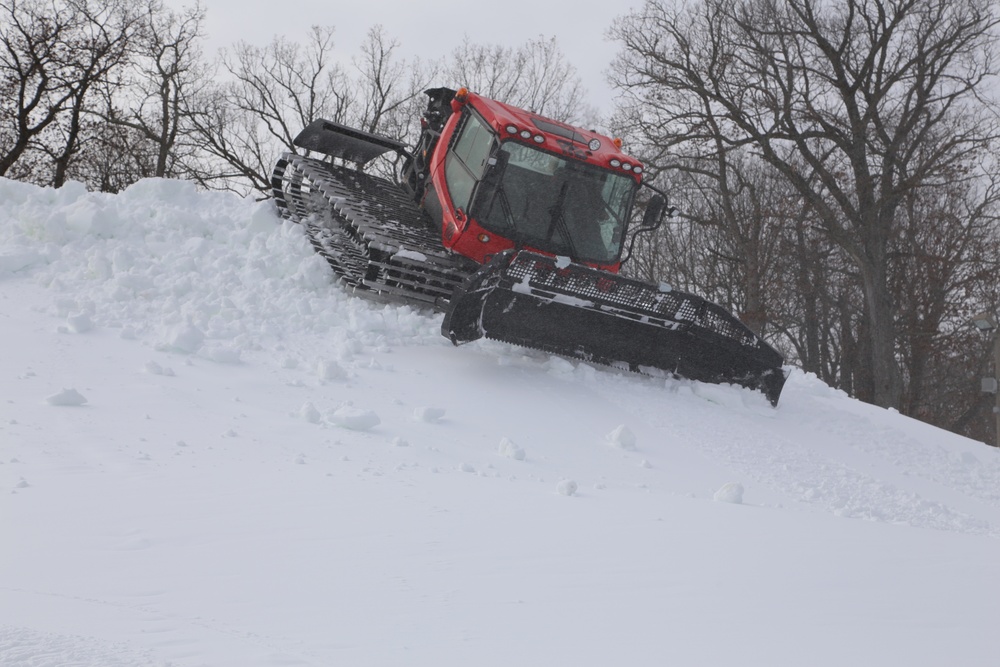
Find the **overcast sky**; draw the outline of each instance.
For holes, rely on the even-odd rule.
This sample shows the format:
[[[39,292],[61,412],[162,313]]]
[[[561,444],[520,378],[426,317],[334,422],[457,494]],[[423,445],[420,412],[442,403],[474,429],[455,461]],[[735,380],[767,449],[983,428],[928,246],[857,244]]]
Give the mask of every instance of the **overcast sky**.
[[[515,46],[537,36],[554,36],[567,59],[577,70],[589,92],[589,100],[603,113],[610,112],[612,91],[606,82],[606,74],[618,46],[606,39],[606,33],[614,18],[641,4],[641,0],[582,0],[570,1],[544,0],[507,0],[503,2],[458,2],[454,0],[231,0],[201,0],[207,11],[206,32],[210,51],[242,40],[263,45],[278,33],[292,39],[304,39],[311,25],[334,25],[337,50],[349,57],[357,54],[365,33],[374,25],[381,24],[389,36],[399,40],[403,57],[433,60],[449,54],[467,33],[471,40]],[[185,0],[169,0],[173,7],[193,4]],[[440,85],[459,85],[463,82],[441,81]]]

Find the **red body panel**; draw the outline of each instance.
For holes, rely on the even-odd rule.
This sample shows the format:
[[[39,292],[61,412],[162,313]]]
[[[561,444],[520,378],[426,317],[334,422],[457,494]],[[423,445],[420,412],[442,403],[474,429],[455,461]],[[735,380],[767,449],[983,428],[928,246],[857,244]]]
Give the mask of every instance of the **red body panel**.
[[[641,164],[633,158],[623,153],[610,137],[570,126],[469,92],[464,104],[455,99],[451,102],[454,113],[448,118],[430,161],[429,168],[433,191],[439,197],[442,210],[442,243],[446,248],[484,264],[496,253],[516,247],[513,241],[481,227],[476,220],[455,209],[445,179],[445,157],[459,123],[463,107],[470,104],[503,140],[523,141],[518,136],[507,131],[508,126],[530,130],[532,136],[541,135],[545,140],[541,143],[530,140],[522,142],[537,149],[544,150],[600,167],[624,173],[628,170],[612,168],[612,159],[641,169]],[[572,132],[589,142],[594,139],[600,142],[600,147],[593,151],[588,145],[539,129],[533,120],[540,120]],[[616,273],[620,270],[620,261],[612,264],[589,264],[594,268]],[[641,176],[633,171],[630,176],[641,183]],[[552,255],[536,249],[528,248],[543,254]]]

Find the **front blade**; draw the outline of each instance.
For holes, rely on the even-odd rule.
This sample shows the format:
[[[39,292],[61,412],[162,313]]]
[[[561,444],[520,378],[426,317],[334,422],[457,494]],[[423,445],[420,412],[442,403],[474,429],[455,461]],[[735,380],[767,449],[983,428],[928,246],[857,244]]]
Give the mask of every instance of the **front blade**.
[[[762,391],[775,406],[785,380],[781,355],[720,306],[692,294],[657,287],[631,279],[530,252],[506,252],[474,274],[452,298],[442,330],[455,344],[485,337],[588,361],[650,374],[667,373],[705,382],[733,383]]]
[[[355,162],[362,165],[389,151],[406,154],[406,146],[402,142],[383,136],[366,132],[324,119],[317,119],[304,128],[293,140],[293,145],[312,151]]]

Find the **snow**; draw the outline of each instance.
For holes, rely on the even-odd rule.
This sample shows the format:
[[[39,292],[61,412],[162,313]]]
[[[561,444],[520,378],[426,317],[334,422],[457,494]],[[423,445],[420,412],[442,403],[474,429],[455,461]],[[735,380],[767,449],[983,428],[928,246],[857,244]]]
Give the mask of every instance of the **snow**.
[[[420,262],[426,262],[428,258],[425,254],[415,251],[410,250],[403,248],[401,248],[394,253],[393,258],[402,259],[407,259]]]
[[[715,501],[736,504],[741,504],[743,500],[744,488],[739,482],[730,482],[725,484],[714,494],[713,498]]]
[[[525,459],[526,455],[525,450],[517,445],[507,438],[503,437],[500,441],[498,448],[498,453],[502,456],[511,459],[522,461]]]
[[[741,388],[638,376],[485,341],[456,348],[439,335],[441,316],[352,298],[337,286],[298,228],[278,221],[269,206],[167,180],[144,180],[117,196],[90,194],[76,183],[54,191],[0,179],[0,666],[449,665],[574,664],[985,666],[995,664],[1000,592],[1000,462],[997,450],[852,399],[795,369],[775,410],[762,395]]]

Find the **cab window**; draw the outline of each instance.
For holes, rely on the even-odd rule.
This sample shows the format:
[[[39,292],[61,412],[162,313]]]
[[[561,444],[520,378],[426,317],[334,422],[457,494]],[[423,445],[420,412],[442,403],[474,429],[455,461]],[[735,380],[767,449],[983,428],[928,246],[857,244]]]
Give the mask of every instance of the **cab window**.
[[[470,111],[466,118],[458,140],[454,142],[446,157],[445,168],[445,176],[451,198],[455,208],[468,212],[470,201],[476,185],[482,177],[486,169],[495,137],[484,121],[475,113]]]

